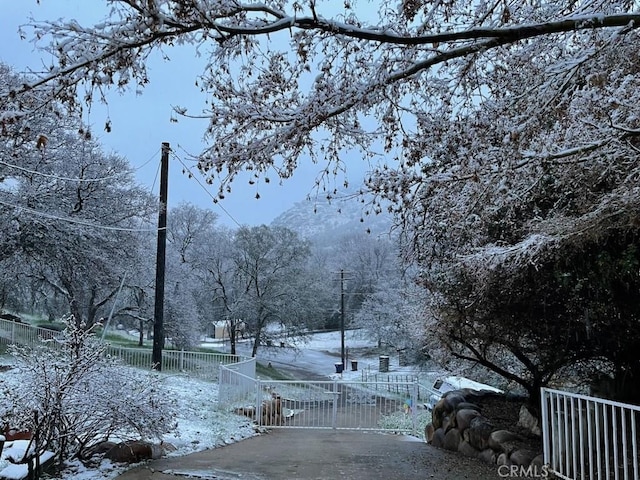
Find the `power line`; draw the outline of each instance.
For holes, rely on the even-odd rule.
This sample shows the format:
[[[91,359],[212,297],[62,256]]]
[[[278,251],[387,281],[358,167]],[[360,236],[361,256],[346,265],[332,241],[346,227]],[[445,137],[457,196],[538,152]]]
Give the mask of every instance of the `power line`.
[[[155,186],[158,179],[161,167],[161,163],[158,163],[155,175],[152,186],[151,187],[151,192],[153,192],[155,190]]]
[[[76,182],[82,183],[83,182],[94,182],[118,179],[122,174],[122,172],[113,175],[102,177],[88,178],[68,177],[45,173],[23,167],[0,160],[0,164],[10,168],[31,174],[58,180]],[[141,165],[133,170],[134,171],[141,169],[149,163],[157,155],[156,151],[152,157],[151,157]]]
[[[46,178],[50,178],[64,181],[79,182],[95,182],[109,180],[118,178],[123,174],[121,173],[114,175],[103,177],[87,178],[67,177],[50,174],[45,173],[34,170],[29,169],[12,164],[0,160],[0,164],[16,170],[35,175],[41,176]]]
[[[157,232],[158,228],[148,229],[141,229],[121,227],[102,225],[84,221],[68,217],[61,217],[36,210],[31,208],[13,204],[0,200],[0,204],[8,207],[21,210],[34,215],[54,220],[57,220],[81,225],[97,229],[116,231],[141,232]]]
[[[214,204],[218,206],[238,227],[242,226],[218,201],[204,185],[200,181],[193,173],[191,170],[176,153],[172,149],[171,153],[179,162],[183,167],[189,174],[197,183],[210,197],[214,202]]]
[[[135,168],[134,171],[137,171],[143,168],[157,157],[158,153],[160,153],[161,149],[162,148],[158,148],[147,160],[140,165]]]

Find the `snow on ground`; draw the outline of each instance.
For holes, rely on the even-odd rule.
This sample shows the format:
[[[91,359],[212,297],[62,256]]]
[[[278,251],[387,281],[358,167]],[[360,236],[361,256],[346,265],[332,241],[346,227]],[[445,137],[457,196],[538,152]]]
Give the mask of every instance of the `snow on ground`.
[[[341,346],[340,331],[332,331],[328,332],[316,333],[307,338],[305,343],[303,343],[303,348],[314,350],[338,352]],[[352,348],[362,348],[375,346],[375,342],[368,338],[359,330],[345,330],[345,346]]]
[[[179,456],[221,446],[238,441],[256,434],[250,419],[215,410],[218,393],[218,385],[180,375],[164,377],[167,394],[176,399],[179,415],[177,419],[178,429],[163,439],[177,448],[168,456]],[[132,467],[117,465],[105,459],[98,468],[86,468],[79,462],[74,462],[61,474],[62,478],[74,478],[74,480],[110,480]],[[20,374],[17,369],[11,369],[0,374],[0,402],[6,389],[18,388],[20,381]],[[12,453],[12,442],[7,442],[0,460],[0,471],[9,465],[6,453]],[[0,364],[12,363],[11,357],[0,357]]]
[[[195,379],[182,375],[164,375],[164,382],[167,392],[177,403],[177,430],[164,438],[165,442],[172,444],[176,449],[170,456],[180,456],[199,451],[218,447],[244,439],[256,434],[251,421],[247,418],[217,411],[218,384]],[[363,357],[360,351],[358,359],[358,372],[346,367],[341,375],[336,373],[332,363],[324,362],[320,371],[317,363],[302,361],[302,368],[315,369],[315,373],[325,375],[329,378],[358,381],[362,379],[363,370],[377,373],[379,356],[374,353]],[[77,480],[111,480],[132,466],[116,465],[107,460],[100,463],[99,468],[87,468],[78,462],[71,464],[62,474],[62,478],[73,478]],[[338,358],[341,347],[340,332],[326,332],[313,335],[297,346],[302,350],[328,353],[335,356],[331,360]],[[17,369],[11,369],[0,374],[0,402],[6,389],[18,388],[20,384],[20,374]],[[345,336],[345,343],[351,351],[374,346],[372,342],[364,338],[358,331],[346,331]],[[411,366],[399,366],[397,356],[390,356],[390,373],[412,373],[416,369]],[[9,356],[0,357],[0,364],[11,364],[14,360]],[[0,470],[9,465],[4,454],[0,459]],[[10,442],[6,442],[5,451],[9,450]]]
[[[363,380],[363,373],[375,374],[379,372],[380,362],[380,355],[376,346],[376,342],[367,337],[361,330],[345,330],[345,336],[346,362],[342,374],[336,374],[333,363],[321,370],[311,362],[304,362],[304,358],[300,360],[302,367],[316,373],[327,375],[329,378],[356,381]],[[334,362],[340,362],[341,348],[341,331],[332,331],[314,334],[302,340],[296,346],[304,351],[325,352],[334,355]],[[419,375],[424,373],[422,369],[413,365],[400,366],[398,354],[389,354],[389,375]],[[357,361],[357,371],[352,371],[351,360]],[[435,375],[437,372],[429,372]]]

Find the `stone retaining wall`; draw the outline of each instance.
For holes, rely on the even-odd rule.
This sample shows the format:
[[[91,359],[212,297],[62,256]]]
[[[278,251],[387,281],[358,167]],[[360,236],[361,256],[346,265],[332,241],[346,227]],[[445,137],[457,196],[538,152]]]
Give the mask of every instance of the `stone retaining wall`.
[[[465,389],[447,392],[435,406],[432,413],[432,422],[425,427],[425,438],[428,443],[436,447],[458,452],[463,455],[477,458],[486,463],[500,465],[515,465],[519,467],[536,469],[541,472],[543,464],[542,447],[537,419],[531,415],[521,399],[516,405],[510,404],[511,409],[520,407],[518,421],[514,428],[496,427],[496,423],[483,415],[483,405],[490,401],[497,405],[501,400],[508,406],[509,399],[503,395],[487,391],[475,391]]]

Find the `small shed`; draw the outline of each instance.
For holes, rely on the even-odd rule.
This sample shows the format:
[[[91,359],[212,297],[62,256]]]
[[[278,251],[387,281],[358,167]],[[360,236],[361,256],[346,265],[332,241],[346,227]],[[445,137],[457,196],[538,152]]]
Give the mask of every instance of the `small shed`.
[[[229,326],[230,322],[222,320],[218,321],[212,322],[212,327],[211,336],[216,339],[220,339],[224,340],[230,338],[229,331]],[[246,327],[244,321],[235,321],[236,333],[238,335],[242,335],[244,332]]]

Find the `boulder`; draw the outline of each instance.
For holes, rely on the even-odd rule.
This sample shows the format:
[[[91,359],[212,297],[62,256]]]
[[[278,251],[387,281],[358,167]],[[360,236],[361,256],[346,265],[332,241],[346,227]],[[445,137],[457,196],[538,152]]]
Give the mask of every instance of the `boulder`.
[[[530,466],[533,475],[539,478],[549,478],[552,476],[551,474],[549,465],[545,465],[543,454],[539,454],[531,461]]]
[[[445,409],[444,399],[440,399],[433,408],[432,413],[432,423],[436,429],[442,427],[443,418],[446,414]]]
[[[435,447],[441,448],[444,446],[445,434],[444,430],[441,428],[439,428],[434,431],[434,434],[431,441],[431,445]]]
[[[457,411],[455,415],[456,422],[456,426],[460,431],[464,431],[470,426],[471,420],[482,415],[476,410],[468,409],[462,409]]]
[[[515,465],[523,466],[528,467],[536,456],[538,453],[527,449],[517,449],[510,453],[509,459],[511,463]]]
[[[10,442],[8,441],[23,440],[31,440],[32,436],[31,432],[27,430],[23,430],[15,428],[10,427],[6,424],[1,433],[5,437],[5,441]]]
[[[490,391],[475,391],[464,389],[445,393],[432,411],[432,424],[425,429],[425,439],[431,445],[460,453],[466,456],[479,458],[485,463],[527,468],[536,458],[536,449],[531,442],[509,429],[512,424],[504,421],[507,420],[515,422],[514,414],[520,413],[518,427],[523,427],[535,434],[539,428],[539,423],[529,410],[520,407],[524,399],[519,398],[511,399],[505,395]],[[496,421],[500,422],[500,430],[497,430],[490,417],[484,417],[483,412],[490,415],[497,414]],[[541,459],[536,471],[546,471]],[[500,402],[507,402],[506,406]]]
[[[444,415],[441,422],[441,427],[445,432],[449,430],[450,428],[454,428],[455,426],[454,422],[451,421],[451,417],[447,415]]]
[[[88,448],[81,452],[81,459],[88,459],[96,455],[105,455],[109,451],[114,448],[117,444],[113,442],[109,441],[102,441]]]
[[[496,455],[494,451],[490,448],[486,448],[478,453],[478,457],[482,462],[490,464],[495,464],[496,462]]]
[[[432,423],[430,423],[426,425],[424,435],[425,441],[431,445],[432,441],[435,431],[435,429]]]
[[[541,430],[540,426],[539,421],[529,410],[526,405],[523,405],[519,412],[519,417],[517,425],[518,426],[523,428],[535,435],[539,437],[541,436]]]
[[[459,430],[455,428],[451,428],[445,435],[444,441],[443,448],[453,451],[457,451],[462,438]]]
[[[507,430],[498,430],[491,433],[488,443],[489,447],[498,452],[503,452],[508,455],[517,448],[522,439],[518,434]]]
[[[472,446],[467,442],[463,440],[461,440],[458,446],[458,452],[466,456],[475,458],[479,455],[479,451]]]
[[[540,455],[535,456],[530,463],[530,464],[534,469],[534,471],[542,471],[542,467],[546,464],[544,462],[544,458],[543,454],[538,454]]]
[[[511,465],[511,463],[507,454],[505,453],[501,453],[497,456],[496,460],[496,464],[499,465]]]
[[[489,447],[489,438],[494,429],[494,427],[489,420],[481,416],[478,416],[471,419],[469,426],[464,432],[464,439],[468,442],[475,448],[479,450],[484,450]]]
[[[162,452],[163,455],[177,451],[177,447],[170,443],[162,441],[160,445]]]
[[[465,397],[465,401],[471,403],[478,404],[482,404],[482,401],[488,398],[493,398],[497,397],[504,398],[504,395],[493,391],[487,390],[478,390],[466,389],[462,389],[457,391],[457,392]]]
[[[469,409],[479,411],[480,413],[481,409],[480,406],[474,403],[468,402],[469,401],[465,401],[460,403],[457,405],[457,410],[465,409]]]
[[[123,442],[116,445],[105,453],[105,457],[117,463],[137,463],[144,460],[160,458],[162,454],[162,449],[160,445],[154,444],[144,441],[130,441],[126,442]]]
[[[457,391],[451,391],[445,393],[442,398],[445,412],[447,413],[451,413],[455,411],[458,404],[465,402],[465,397]]]

